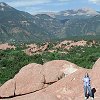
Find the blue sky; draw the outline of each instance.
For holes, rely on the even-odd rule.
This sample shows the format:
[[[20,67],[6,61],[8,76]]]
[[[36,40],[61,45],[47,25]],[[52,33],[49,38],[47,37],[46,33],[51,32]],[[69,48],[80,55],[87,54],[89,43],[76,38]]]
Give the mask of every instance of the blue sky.
[[[100,0],[0,0],[0,2],[4,2],[15,8],[19,10],[28,12],[32,14],[38,13],[41,12],[56,12],[65,10],[70,9],[86,8],[92,8],[98,11],[100,11]]]

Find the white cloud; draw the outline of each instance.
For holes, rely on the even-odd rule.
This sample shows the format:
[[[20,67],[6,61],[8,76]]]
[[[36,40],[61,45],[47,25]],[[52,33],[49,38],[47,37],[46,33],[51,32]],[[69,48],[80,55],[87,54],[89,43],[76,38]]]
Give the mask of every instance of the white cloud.
[[[100,5],[100,0],[89,0],[89,1],[94,3],[97,4],[99,3]]]
[[[70,1],[72,0],[60,0],[58,1],[65,2]]]
[[[41,4],[50,3],[52,1],[50,0],[14,0],[10,2],[9,1],[7,2],[10,6],[17,7],[24,7],[36,5]]]
[[[66,1],[66,3],[74,0],[59,0],[57,1],[65,3]],[[77,1],[78,0],[76,0],[76,1]]]

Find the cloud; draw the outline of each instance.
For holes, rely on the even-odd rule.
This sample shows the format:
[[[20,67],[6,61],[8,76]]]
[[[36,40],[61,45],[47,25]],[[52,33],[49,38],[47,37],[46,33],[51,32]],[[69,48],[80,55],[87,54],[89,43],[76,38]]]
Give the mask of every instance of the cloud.
[[[52,1],[50,0],[11,0],[13,1],[8,2],[10,1],[7,1],[8,4],[14,7],[25,7],[37,5],[41,4],[50,3]]]
[[[95,6],[93,4],[97,5],[96,6],[95,8],[99,9],[98,5],[100,4],[100,0],[0,0],[0,2],[4,2],[13,7],[19,10],[24,11],[31,13],[41,12],[48,11],[59,11],[67,9],[75,8],[91,5],[91,6]],[[92,2],[92,5],[91,4]]]
[[[96,4],[100,4],[100,0],[88,0],[91,2]]]
[[[67,2],[72,0],[58,0],[62,2]]]

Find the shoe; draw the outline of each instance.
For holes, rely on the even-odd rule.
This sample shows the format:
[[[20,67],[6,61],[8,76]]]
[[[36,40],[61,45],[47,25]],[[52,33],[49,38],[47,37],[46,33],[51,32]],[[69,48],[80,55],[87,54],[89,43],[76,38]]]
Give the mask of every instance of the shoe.
[[[92,98],[91,96],[91,100],[94,100],[93,96]]]
[[[87,100],[87,97],[86,97],[83,99]]]

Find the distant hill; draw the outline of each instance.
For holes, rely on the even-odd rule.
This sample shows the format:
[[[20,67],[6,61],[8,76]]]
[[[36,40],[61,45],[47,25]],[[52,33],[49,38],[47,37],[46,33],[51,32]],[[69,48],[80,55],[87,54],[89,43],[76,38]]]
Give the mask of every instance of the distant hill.
[[[10,43],[19,42],[38,42],[55,40],[69,37],[70,36],[76,36],[93,35],[100,35],[100,13],[90,9],[86,9],[70,10],[62,11],[58,13],[53,15],[53,13],[52,12],[52,16],[49,14],[42,14],[32,15],[26,12],[21,11],[14,9],[16,8],[11,7],[5,3],[1,2],[0,5],[0,42],[12,42]]]
[[[90,35],[97,36],[95,35],[100,35],[100,15],[96,15],[96,16],[86,19],[81,19],[67,20],[69,21],[65,22],[65,26],[62,28],[62,32],[60,33],[65,33],[65,37],[70,35],[75,36],[79,36]]]
[[[40,41],[42,38],[42,40],[50,38],[49,37],[49,36],[47,32],[38,26],[34,23],[34,19],[32,15],[26,12],[23,12],[15,9],[4,3],[0,3],[0,41],[8,42],[17,41]]]

